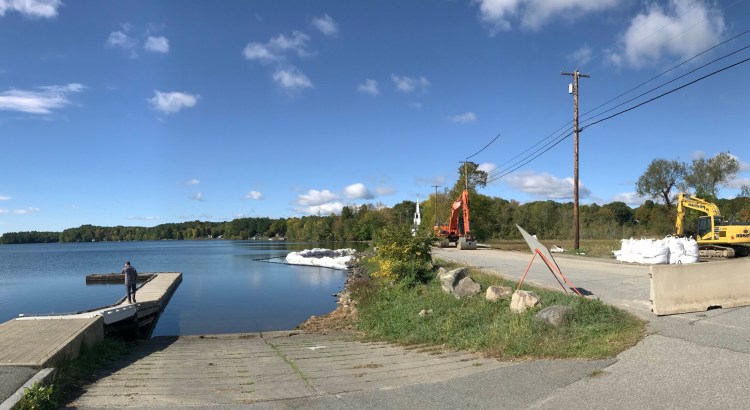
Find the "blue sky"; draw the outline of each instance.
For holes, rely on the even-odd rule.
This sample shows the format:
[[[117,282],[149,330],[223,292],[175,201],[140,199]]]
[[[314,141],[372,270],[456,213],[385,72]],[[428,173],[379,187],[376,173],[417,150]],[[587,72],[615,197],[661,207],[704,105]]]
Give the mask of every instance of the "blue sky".
[[[285,217],[337,212],[345,205],[368,203],[390,205],[427,196],[435,185],[452,186],[460,162],[500,135],[496,142],[471,159],[496,176],[524,152],[572,119],[573,103],[563,71],[578,69],[592,76],[579,82],[582,114],[687,58],[750,28],[750,2],[742,0],[712,1],[543,0],[285,1],[120,1],[0,0],[0,127],[3,169],[0,185],[0,232],[63,229],[83,224],[148,226],[191,220],[225,221],[240,217]],[[743,64],[581,132],[580,169],[582,203],[604,203],[620,199],[635,207],[644,200],[633,195],[635,182],[654,158],[689,160],[729,151],[742,162],[742,171],[721,194],[733,198],[750,180],[749,64]],[[570,137],[541,156],[488,185],[482,193],[523,202],[538,200],[572,200],[573,142]],[[746,34],[666,74],[627,98],[749,44]],[[663,87],[660,93],[750,56],[747,49]]]

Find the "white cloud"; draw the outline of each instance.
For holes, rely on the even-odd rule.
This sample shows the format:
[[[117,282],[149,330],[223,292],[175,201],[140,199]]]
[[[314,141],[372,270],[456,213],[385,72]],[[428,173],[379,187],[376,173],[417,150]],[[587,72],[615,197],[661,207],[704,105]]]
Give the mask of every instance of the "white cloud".
[[[488,26],[491,36],[501,31],[506,31],[512,28],[511,20],[520,20],[521,26],[528,29],[537,30],[549,22],[561,19],[572,20],[589,13],[605,10],[618,4],[617,0],[490,0],[474,0],[479,6],[480,20]]]
[[[325,14],[323,16],[319,17],[313,19],[313,25],[324,34],[327,36],[335,36],[338,32],[338,25],[329,15]]]
[[[127,219],[129,220],[148,221],[159,220],[162,218],[158,216],[128,216]]]
[[[154,92],[154,97],[147,100],[153,108],[166,114],[170,114],[178,112],[184,108],[194,107],[200,97],[199,95],[193,95],[180,92],[163,92],[156,90]]]
[[[571,53],[568,57],[568,61],[580,68],[581,66],[585,66],[591,59],[593,54],[592,48],[585,44],[575,51]]]
[[[116,48],[131,49],[136,46],[136,41],[130,37],[122,31],[115,31],[110,33],[106,42],[106,47]]]
[[[288,90],[294,90],[308,88],[312,88],[313,84],[306,75],[293,66],[278,69],[273,75],[273,80],[281,87]]]
[[[340,197],[328,190],[324,190],[320,191],[312,189],[305,194],[298,195],[294,202],[296,211],[302,214],[317,214],[326,215],[332,213],[336,213],[340,212],[344,205],[340,200]]]
[[[497,165],[493,163],[483,163],[478,165],[477,170],[482,171],[489,173],[497,168]]]
[[[380,186],[375,189],[375,193],[379,196],[386,196],[394,194],[396,192],[394,188],[385,186]]]
[[[307,45],[310,39],[308,35],[294,30],[291,36],[281,34],[265,43],[252,42],[247,44],[243,52],[244,55],[247,60],[256,60],[263,62],[279,61],[285,59],[287,52],[295,53],[302,58],[313,54],[307,50]]]
[[[633,208],[640,206],[646,202],[647,198],[639,196],[636,192],[627,192],[616,194],[613,198],[611,202],[622,202]]]
[[[425,77],[421,76],[418,78],[413,78],[405,76],[401,77],[392,73],[391,78],[395,85],[398,91],[406,94],[411,93],[415,91],[420,91],[424,92],[430,85],[430,83]]]
[[[0,196],[0,201],[6,201],[12,199],[12,197],[8,196]]]
[[[356,183],[346,187],[344,190],[344,193],[347,198],[355,200],[358,199],[372,199],[375,197],[365,185],[361,183]]]
[[[574,181],[572,177],[562,178],[562,179],[547,173],[537,173],[534,171],[527,171],[522,173],[512,174],[504,177],[504,182],[512,188],[539,198],[556,200],[569,199],[573,199],[573,187]],[[579,194],[580,198],[585,198],[590,195],[590,191],[584,187],[583,183],[579,180]]]
[[[188,185],[196,185],[200,184],[200,180],[199,180],[195,178],[189,180],[185,183]]]
[[[35,213],[40,211],[40,209],[39,208],[29,207],[30,208],[22,209],[17,209],[10,211],[14,214],[17,214],[22,215]]]
[[[477,121],[477,117],[475,113],[471,112],[465,112],[467,113],[457,115],[450,117],[449,116],[450,121],[457,123],[469,123]]]
[[[315,206],[339,200],[340,197],[328,190],[324,190],[320,191],[312,189],[305,194],[302,194],[297,197],[296,203],[300,205],[309,206]]]
[[[697,150],[693,152],[691,156],[693,160],[697,160],[702,159],[706,157],[706,153],[704,151],[700,150]]]
[[[7,11],[14,11],[30,18],[51,18],[56,16],[58,7],[62,6],[62,1],[58,0],[0,0],[0,16],[4,16]]]
[[[629,28],[620,37],[618,46],[613,50],[608,51],[608,59],[617,65],[626,64],[636,68],[660,62],[664,57],[688,58],[720,41],[725,32],[726,27],[720,7],[717,3],[710,3],[699,0],[670,0],[666,2],[656,2],[648,3],[647,10],[631,20]]]
[[[80,92],[84,90],[86,86],[76,83],[72,83],[67,85],[57,86],[49,86],[39,87],[34,91],[13,89],[0,93],[0,110],[11,111],[16,111],[33,114],[49,114],[54,110],[70,105],[71,103],[68,97],[71,94]]]
[[[189,199],[201,202],[205,201],[204,200],[203,195],[201,192],[197,192],[196,194],[190,196]]]
[[[375,96],[379,95],[378,82],[372,79],[366,79],[364,83],[357,85],[357,91]]]
[[[256,191],[252,190],[254,191],[249,191],[244,197],[245,199],[260,200],[264,197],[263,196],[261,192]]]
[[[166,38],[161,36],[159,37],[148,36],[145,42],[144,47],[146,50],[155,52],[164,53],[169,53],[169,40]]]
[[[305,214],[315,215],[317,214],[324,215],[337,214],[341,212],[343,208],[344,204],[338,201],[328,203],[314,206],[310,206],[305,208],[297,208],[297,212]]]

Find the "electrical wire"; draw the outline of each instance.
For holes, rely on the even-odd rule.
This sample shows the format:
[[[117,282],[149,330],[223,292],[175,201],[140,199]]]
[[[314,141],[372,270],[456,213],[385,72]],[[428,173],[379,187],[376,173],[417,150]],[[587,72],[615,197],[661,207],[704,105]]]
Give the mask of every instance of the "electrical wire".
[[[723,56],[717,58],[711,61],[685,73],[671,80],[649,90],[642,93],[637,96],[630,99],[612,107],[586,120],[590,121],[601,116],[635,100],[654,91],[683,78],[716,62],[723,59],[727,58],[744,50],[750,48],[750,45],[747,45],[741,48]]]
[[[726,40],[716,44],[685,60],[665,70],[653,77],[618,95],[600,104],[594,108],[583,113],[580,117],[585,117],[590,114],[608,104],[628,94],[668,73],[693,60],[705,54],[714,49],[719,47],[740,37],[749,33],[750,33],[750,28]]]
[[[694,84],[705,79],[742,64],[750,61],[750,57],[721,68],[692,81],[675,88],[621,111],[587,125],[586,128],[613,118],[649,103]],[[512,173],[547,152],[575,133],[571,132],[557,139],[554,143],[548,145],[546,149],[534,151],[536,155],[528,156],[523,160],[516,163],[499,175],[497,174],[487,180],[487,183],[493,182]],[[582,131],[583,127],[579,129]]]
[[[499,132],[496,137],[493,139],[487,144],[485,146],[475,153],[465,158],[467,160],[475,156],[483,151],[493,143],[499,138],[501,134]]]
[[[633,106],[609,116],[587,125],[585,128],[595,125],[635,109],[646,104],[654,101],[679,90],[703,80],[707,78],[729,69],[744,63],[750,61],[750,58],[747,58],[703,76],[697,79],[675,88],[650,99]],[[583,130],[582,126],[581,130]]]

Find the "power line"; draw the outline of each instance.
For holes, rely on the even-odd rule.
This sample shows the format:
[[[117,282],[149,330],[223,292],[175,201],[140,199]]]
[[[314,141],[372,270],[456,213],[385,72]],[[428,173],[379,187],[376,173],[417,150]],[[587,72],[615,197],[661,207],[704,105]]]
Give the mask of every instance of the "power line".
[[[640,94],[639,95],[612,107],[588,119],[588,121],[592,120],[605,114],[617,108],[633,101],[656,90],[681,79],[714,63],[720,60],[727,58],[744,50],[750,48],[750,45],[747,45],[741,48],[723,56],[717,58],[713,60],[679,76],[671,80],[651,89]]]
[[[482,152],[499,138],[501,134],[499,132],[496,137],[493,139],[481,149],[475,153],[465,158],[467,160]]]
[[[750,58],[747,58],[730,65],[714,71],[699,78],[654,97],[614,114],[587,125],[586,127],[581,128],[581,130],[610,119],[654,101],[710,77],[734,67],[747,62],[750,61]],[[558,139],[558,140],[543,150],[536,150],[537,154],[530,158],[522,162],[517,162],[515,167],[509,169],[505,172],[499,175],[494,176],[490,179],[488,179],[487,183],[493,182],[513,172],[547,152],[564,140],[574,134],[571,132]]]
[[[709,77],[744,63],[750,61],[750,57],[710,73],[690,82],[659,95],[643,102],[614,114],[599,120],[587,125],[583,128],[587,128],[594,125],[610,119],[632,110],[646,104],[654,101],[688,86],[689,86]]]
[[[750,33],[750,29],[748,29],[726,40],[716,44],[685,60],[665,70],[653,77],[618,95],[600,104],[596,107],[582,114],[582,118],[586,116],[608,104],[624,96],[649,83],[670,72],[710,51],[736,39],[746,34]]]

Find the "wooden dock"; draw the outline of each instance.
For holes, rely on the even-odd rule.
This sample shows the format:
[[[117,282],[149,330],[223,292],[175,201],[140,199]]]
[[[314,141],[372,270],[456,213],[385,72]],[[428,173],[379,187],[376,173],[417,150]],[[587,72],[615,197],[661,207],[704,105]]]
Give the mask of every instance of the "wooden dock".
[[[103,339],[106,329],[129,329],[141,336],[148,337],[153,329],[160,313],[165,307],[182,279],[182,273],[158,272],[148,281],[142,284],[137,291],[137,303],[128,303],[125,296],[113,305],[66,315],[56,315],[21,317],[0,324],[0,366],[23,366],[37,368],[52,367],[62,359],[76,357],[83,342],[90,345]]]

